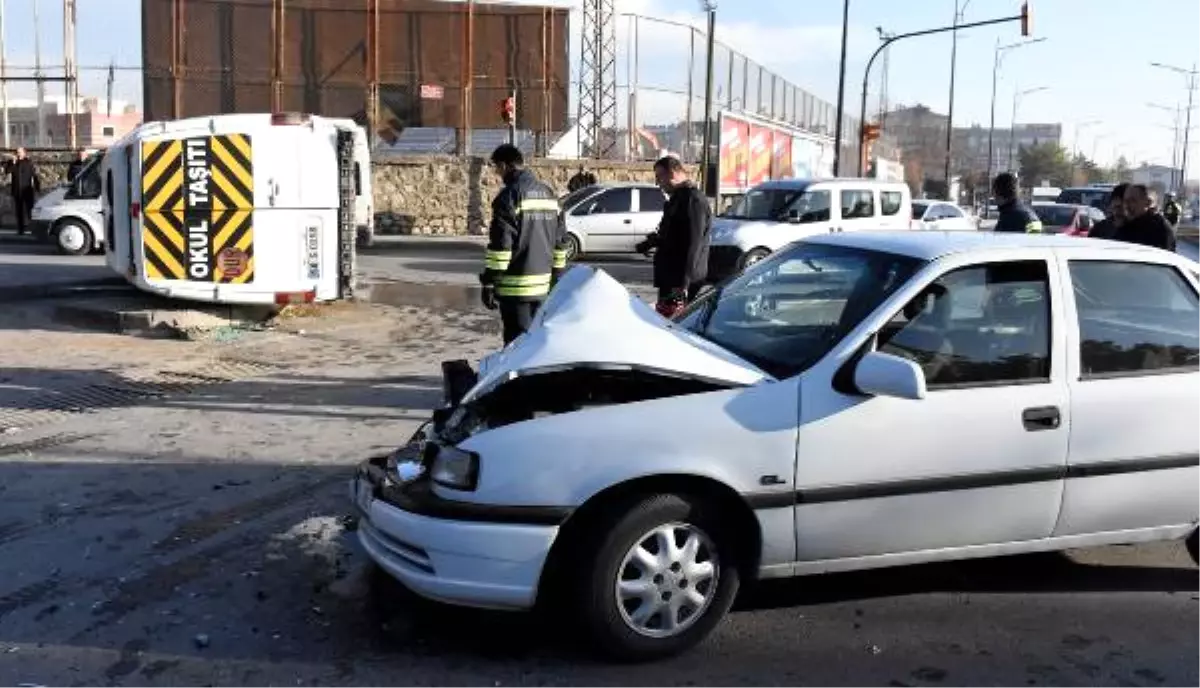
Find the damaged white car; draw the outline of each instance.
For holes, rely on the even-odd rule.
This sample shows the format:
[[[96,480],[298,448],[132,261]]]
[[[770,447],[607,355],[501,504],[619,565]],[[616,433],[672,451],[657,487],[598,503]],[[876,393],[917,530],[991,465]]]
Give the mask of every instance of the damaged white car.
[[[477,607],[528,609],[549,599],[587,630],[598,648],[623,659],[649,659],[681,651],[704,639],[728,611],[741,584],[756,579],[1180,537],[1196,557],[1200,396],[1200,333],[1196,265],[1176,255],[1126,244],[1041,236],[899,232],[833,234],[788,246],[694,304],[676,323],[666,321],[603,272],[577,266],[557,285],[528,334],[480,362],[477,373],[463,362],[444,364],[447,403],[407,446],[361,465],[350,487],[361,517],[358,534],[371,559],[414,591],[431,599]]]

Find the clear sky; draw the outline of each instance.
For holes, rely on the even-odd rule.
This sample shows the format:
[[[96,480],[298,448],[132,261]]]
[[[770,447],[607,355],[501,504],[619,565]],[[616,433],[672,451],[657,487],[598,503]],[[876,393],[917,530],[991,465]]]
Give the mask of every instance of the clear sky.
[[[1170,163],[1174,113],[1150,107],[1151,102],[1171,107],[1186,101],[1185,76],[1149,66],[1154,61],[1190,68],[1200,59],[1200,3],[1195,0],[1032,0],[1035,35],[1048,40],[1010,52],[1001,69],[997,99],[997,126],[1009,125],[1015,89],[1047,88],[1022,98],[1018,121],[1063,122],[1067,147],[1076,143],[1075,130],[1080,123],[1100,121],[1083,129],[1078,138],[1079,148],[1107,163],[1121,152],[1134,161]],[[717,37],[831,103],[836,97],[842,2],[838,0],[719,0]],[[956,0],[851,0],[846,97],[847,112],[857,113],[865,60],[878,45],[875,27],[898,33],[951,24]],[[140,65],[140,0],[77,0],[79,20],[77,44],[79,65]],[[891,49],[888,92],[892,103],[924,104],[944,114],[948,98],[950,39],[948,35],[902,40]],[[1014,23],[963,31],[959,38],[955,125],[988,124],[993,57],[996,44],[1019,41],[1019,27]],[[638,82],[677,91],[687,89],[688,32],[643,22],[639,44]],[[34,61],[33,0],[0,0],[5,10],[5,47],[9,65],[29,65]],[[703,24],[698,0],[617,0],[618,11]],[[62,64],[61,0],[40,0],[43,64]],[[642,92],[639,121],[651,122],[683,118],[684,102],[679,96]],[[1018,0],[968,0],[965,22],[1018,14]],[[117,72],[115,96],[140,102],[140,73]],[[618,81],[627,83],[628,20],[620,21]],[[1200,100],[1198,96],[1189,156],[1192,170],[1200,170]],[[85,70],[81,73],[83,93],[103,96],[105,73]],[[879,87],[878,60],[869,86],[872,110]],[[13,85],[9,95],[30,95],[30,87]],[[697,63],[694,91],[702,92],[702,73]],[[578,63],[578,41],[572,41],[572,64]],[[562,0],[553,4],[580,5],[580,0]],[[61,93],[60,84],[49,84],[48,92]],[[578,13],[573,16],[574,31],[578,31]]]

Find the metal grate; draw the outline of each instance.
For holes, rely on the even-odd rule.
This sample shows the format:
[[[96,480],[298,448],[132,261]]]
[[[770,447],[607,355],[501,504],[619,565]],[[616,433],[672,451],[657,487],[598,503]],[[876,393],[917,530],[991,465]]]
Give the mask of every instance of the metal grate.
[[[112,382],[75,385],[36,394],[16,407],[0,409],[0,432],[26,429],[66,420],[76,415],[116,408],[133,406],[147,400],[187,394],[203,386],[259,377],[274,371],[277,367],[257,362],[234,359],[214,359],[206,361],[198,361],[180,369],[130,374]]]

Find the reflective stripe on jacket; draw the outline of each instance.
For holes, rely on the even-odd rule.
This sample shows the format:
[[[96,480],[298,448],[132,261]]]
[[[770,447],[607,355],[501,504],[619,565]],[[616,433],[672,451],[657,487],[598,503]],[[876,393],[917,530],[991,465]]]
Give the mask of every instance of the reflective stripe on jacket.
[[[566,267],[566,237],[561,218],[559,205],[552,190],[528,170],[520,170],[510,178],[492,203],[492,215],[482,283],[493,286],[497,297],[525,300],[540,300],[547,295],[557,274]]]

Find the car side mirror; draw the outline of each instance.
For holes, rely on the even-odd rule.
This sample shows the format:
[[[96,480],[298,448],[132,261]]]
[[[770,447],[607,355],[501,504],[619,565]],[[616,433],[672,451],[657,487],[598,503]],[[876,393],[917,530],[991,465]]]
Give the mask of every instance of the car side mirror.
[[[922,370],[916,363],[901,357],[877,351],[872,351],[863,356],[856,366],[853,379],[856,387],[862,392],[869,395],[914,400],[924,399],[926,395],[926,381]]]

